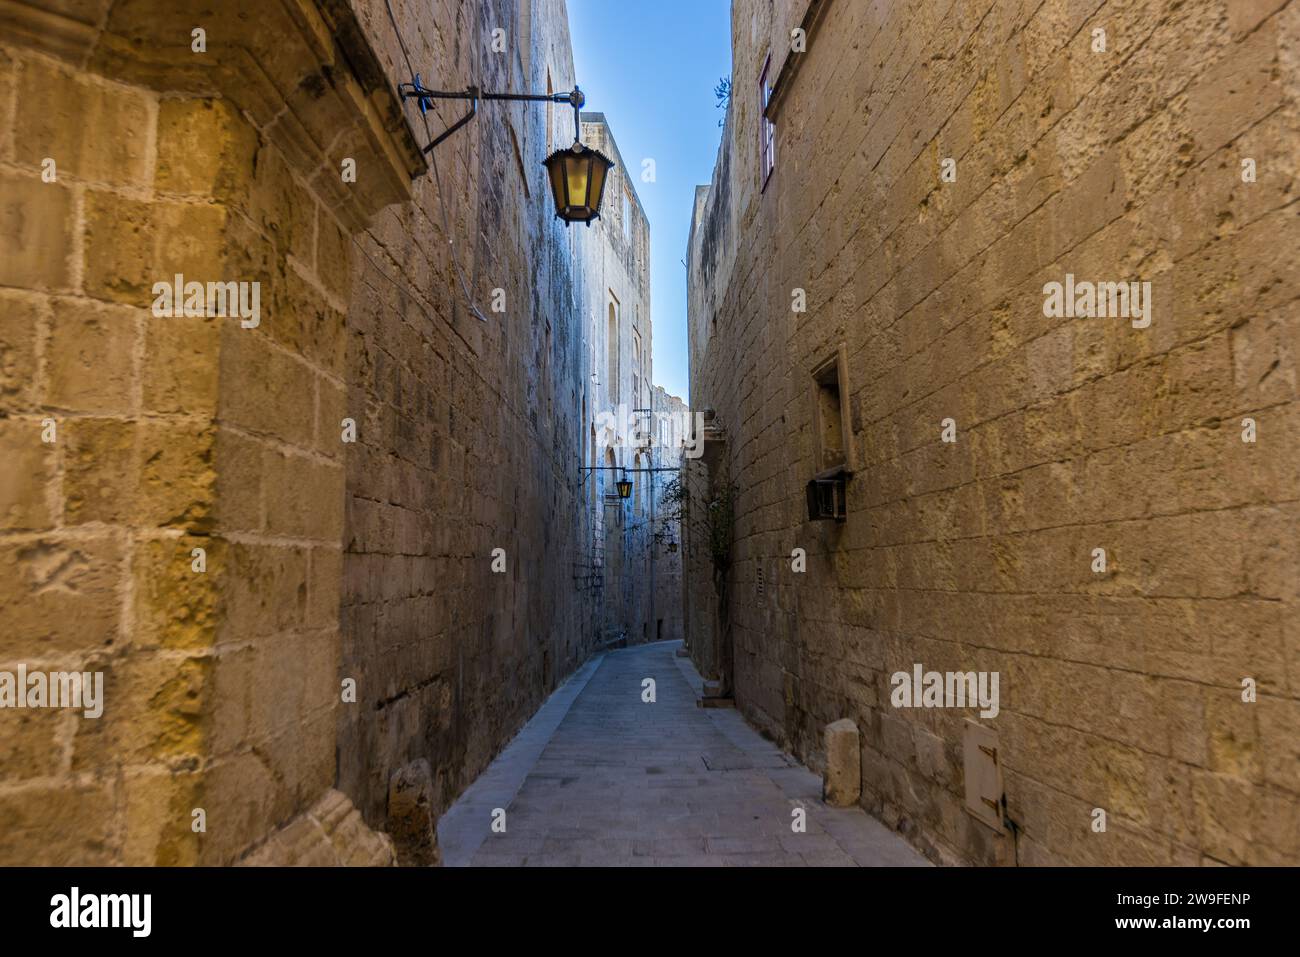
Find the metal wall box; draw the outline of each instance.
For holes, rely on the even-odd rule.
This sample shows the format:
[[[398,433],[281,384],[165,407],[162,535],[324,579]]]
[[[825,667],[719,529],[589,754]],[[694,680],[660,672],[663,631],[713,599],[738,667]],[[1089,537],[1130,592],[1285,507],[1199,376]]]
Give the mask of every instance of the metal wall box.
[[[999,833],[1004,833],[1003,797],[1004,793],[1001,760],[997,732],[966,718],[963,736],[963,753],[966,806],[970,814]]]
[[[845,521],[847,516],[847,471],[839,470],[832,474],[819,476],[810,481],[806,488],[808,515],[809,521],[818,521],[831,520],[839,522]]]

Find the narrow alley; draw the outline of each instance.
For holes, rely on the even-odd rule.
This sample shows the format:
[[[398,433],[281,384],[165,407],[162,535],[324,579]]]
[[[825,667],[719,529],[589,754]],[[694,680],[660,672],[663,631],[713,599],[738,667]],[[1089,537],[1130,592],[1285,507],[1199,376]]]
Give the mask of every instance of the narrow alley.
[[[1025,868],[1290,867],[1300,855],[1300,0],[0,0],[0,866],[68,868],[405,867],[374,886],[464,887],[496,876],[437,867],[907,866],[897,881],[958,881],[954,868]],[[983,887],[981,922],[1010,900]]]
[[[444,815],[437,830],[445,866],[535,866],[778,866],[927,865],[926,861],[900,837],[858,808],[835,808],[821,803],[821,779],[766,741],[732,709],[698,707],[703,683],[687,658],[677,655],[681,642],[663,642],[605,653],[590,661],[550,698],[514,741]],[[654,680],[655,701],[644,701],[644,680]],[[504,821],[504,830],[492,831],[492,821]]]

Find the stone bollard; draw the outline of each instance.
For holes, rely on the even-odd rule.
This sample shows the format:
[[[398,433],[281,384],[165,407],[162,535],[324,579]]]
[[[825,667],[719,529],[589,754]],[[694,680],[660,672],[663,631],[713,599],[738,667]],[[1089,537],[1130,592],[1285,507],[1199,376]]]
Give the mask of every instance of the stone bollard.
[[[845,807],[856,804],[860,795],[861,783],[861,759],[858,728],[852,720],[845,718],[827,725],[824,731],[826,762],[823,791],[823,800],[832,806]]]
[[[388,829],[394,843],[399,866],[436,867],[441,863],[432,811],[433,789],[431,769],[427,760],[419,759],[394,771],[389,782]]]

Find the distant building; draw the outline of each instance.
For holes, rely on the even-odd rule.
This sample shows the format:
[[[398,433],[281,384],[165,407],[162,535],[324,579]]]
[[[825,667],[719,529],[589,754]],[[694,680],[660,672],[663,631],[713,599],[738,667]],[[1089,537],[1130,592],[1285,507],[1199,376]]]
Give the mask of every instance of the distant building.
[[[643,641],[655,636],[650,619],[650,549],[651,479],[649,450],[652,382],[649,262],[649,225],[627,168],[604,114],[592,111],[582,114],[583,143],[604,153],[615,163],[607,183],[600,217],[589,228],[578,231],[578,268],[585,294],[582,306],[586,364],[583,429],[584,449],[585,554],[579,559],[599,615],[597,623],[602,641]],[[631,495],[623,500],[616,491],[619,479],[631,480]]]
[[[684,637],[683,619],[681,505],[683,444],[689,433],[689,411],[686,402],[657,385],[652,390],[653,433],[649,456],[653,467],[667,470],[653,473],[651,552],[654,564],[651,570],[653,601],[649,623],[652,637],[661,640],[677,640]]]

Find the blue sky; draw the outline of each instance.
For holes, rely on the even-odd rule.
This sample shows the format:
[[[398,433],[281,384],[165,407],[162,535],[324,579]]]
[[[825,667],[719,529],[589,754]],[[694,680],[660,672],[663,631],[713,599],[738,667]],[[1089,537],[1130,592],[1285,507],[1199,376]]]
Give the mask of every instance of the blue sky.
[[[696,185],[709,183],[721,133],[714,91],[719,78],[730,75],[730,0],[637,0],[567,0],[577,79],[587,98],[585,109],[605,113],[624,161],[634,173],[637,190],[650,222],[654,381],[674,394],[688,399],[688,362],[686,342],[686,270],[683,265]],[[649,183],[639,180],[643,158],[655,159],[657,181]]]

